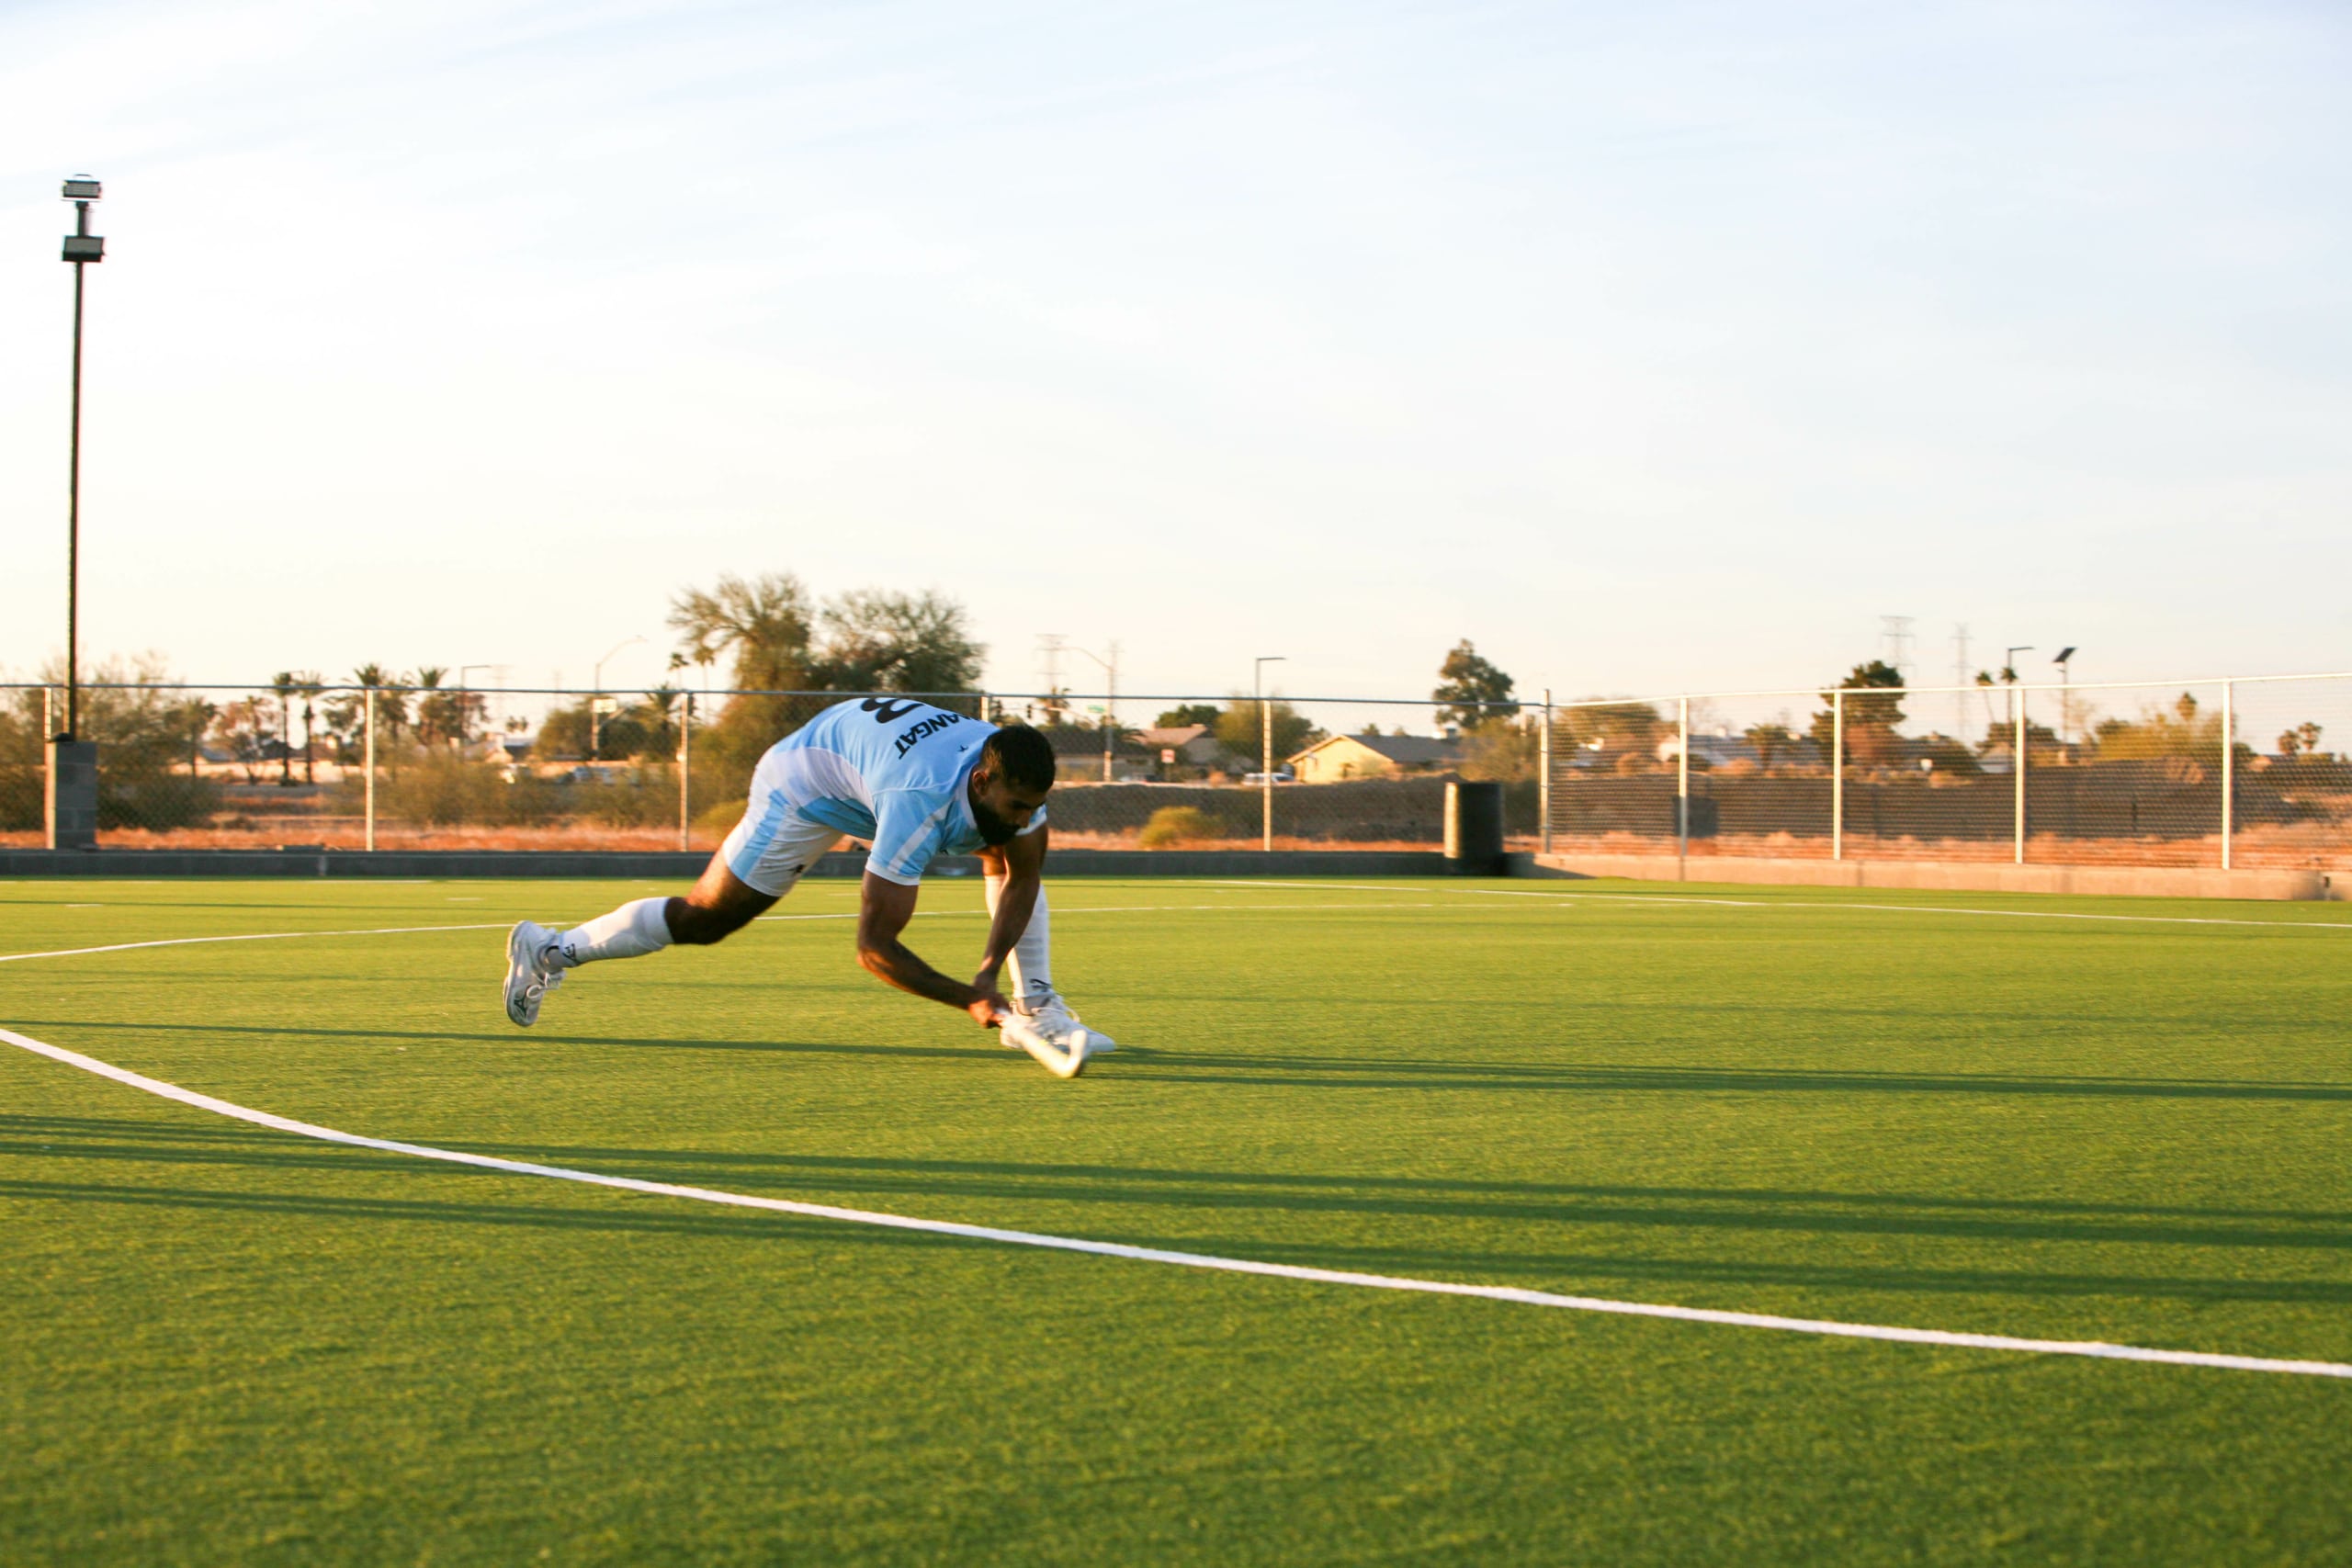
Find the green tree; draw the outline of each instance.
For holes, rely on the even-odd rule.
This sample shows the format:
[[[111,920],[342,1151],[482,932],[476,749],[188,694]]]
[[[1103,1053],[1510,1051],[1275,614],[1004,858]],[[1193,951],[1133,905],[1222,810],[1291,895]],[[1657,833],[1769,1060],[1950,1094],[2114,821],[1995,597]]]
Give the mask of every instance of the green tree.
[[[1323,738],[1320,730],[1285,701],[1235,695],[1218,715],[1214,731],[1220,745],[1227,751],[1246,761],[1250,771],[1256,771],[1261,764],[1267,716],[1271,719],[1273,761],[1278,768],[1291,756]]]
[[[703,666],[730,656],[735,691],[707,730],[698,730],[696,774],[711,771],[711,791],[738,792],[764,750],[835,699],[803,694],[836,691],[974,692],[984,648],[971,637],[964,606],[934,592],[910,594],[876,589],[853,591],[817,607],[798,577],[780,571],[750,578],[724,574],[712,590],[684,589],[673,596],[668,623],[680,636],[684,660]],[[673,744],[662,727],[640,722],[640,749]]]
[[[2222,716],[2203,713],[2194,694],[2184,692],[2169,709],[2148,705],[2136,721],[2113,716],[2098,723],[2090,739],[2096,755],[2101,761],[2188,758],[2218,766],[2222,756]],[[2005,727],[1997,727],[1990,740],[2006,744],[2009,739],[2001,733]],[[2038,744],[2041,734],[2036,727],[2030,738]]]
[[[1471,780],[1513,782],[1535,778],[1541,762],[1541,717],[1532,716],[1518,719],[1492,719],[1466,729],[1464,736],[1463,776]]]
[[[1557,721],[1566,746],[1603,755],[1610,753],[1651,753],[1659,736],[1669,728],[1655,707],[1645,704],[1605,701],[1557,708]]]
[[[1521,705],[1511,701],[1513,678],[1479,655],[1471,641],[1465,637],[1448,653],[1439,671],[1442,683],[1431,693],[1432,699],[1442,705],[1436,712],[1437,722],[1471,726],[1487,720],[1513,718],[1518,715]]]
[[[1206,703],[1182,704],[1159,714],[1155,722],[1158,728],[1177,728],[1196,725],[1214,728],[1218,721],[1221,711],[1216,705]]]
[[[834,690],[956,694],[974,691],[985,649],[970,637],[967,610],[960,604],[933,591],[911,594],[868,589],[849,592],[827,603],[820,615],[822,639],[818,660],[819,684]]]
[[[1760,767],[1769,771],[1777,756],[1784,755],[1793,748],[1796,739],[1785,725],[1774,721],[1751,725],[1742,733],[1756,748]]]
[[[209,706],[180,691],[176,678],[156,655],[145,655],[130,661],[109,659],[83,671],[78,735],[101,746],[97,804],[99,828],[162,830],[205,822],[218,807],[220,791],[214,782],[180,769],[190,755],[190,724]],[[64,674],[62,660],[38,671],[35,685],[6,694],[0,706],[0,826],[39,829],[42,818],[42,684],[62,688]]]
[[[714,590],[686,589],[673,595],[668,624],[682,637],[682,650],[694,664],[708,665],[723,655],[732,656],[731,685],[739,691],[790,692],[808,689],[814,614],[806,588],[794,574],[778,572],[748,579],[723,573]]]
[[[1844,691],[1844,725],[1848,756],[1877,760],[1892,752],[1895,728],[1905,720],[1900,695],[1877,694],[1887,692],[1899,693],[1905,684],[1900,671],[1882,660],[1856,665],[1839,684]],[[1814,715],[1809,733],[1826,758],[1833,756],[1836,730],[1836,697],[1831,691],[1819,694],[1826,707]]]

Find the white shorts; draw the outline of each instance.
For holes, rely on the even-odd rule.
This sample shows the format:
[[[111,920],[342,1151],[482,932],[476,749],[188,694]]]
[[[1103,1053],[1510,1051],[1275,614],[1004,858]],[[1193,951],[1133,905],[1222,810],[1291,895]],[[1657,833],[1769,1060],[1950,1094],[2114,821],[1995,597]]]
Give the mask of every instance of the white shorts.
[[[743,817],[724,840],[721,852],[726,865],[739,880],[761,894],[779,897],[788,892],[800,876],[845,837],[841,829],[808,820],[793,810],[790,799],[779,793],[754,788]]]

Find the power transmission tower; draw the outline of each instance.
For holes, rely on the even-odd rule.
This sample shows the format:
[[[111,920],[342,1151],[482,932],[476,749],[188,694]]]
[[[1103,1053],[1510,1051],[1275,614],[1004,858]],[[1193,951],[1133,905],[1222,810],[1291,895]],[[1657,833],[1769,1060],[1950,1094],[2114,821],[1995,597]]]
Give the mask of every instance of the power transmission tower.
[[[1883,640],[1885,644],[1885,661],[1901,674],[1906,686],[1910,685],[1913,664],[1912,649],[1915,639],[1911,629],[1914,618],[1907,615],[1882,615]]]
[[[1064,706],[1061,659],[1068,639],[1063,633],[1041,633],[1038,637],[1038,660],[1046,699],[1047,723],[1057,723]]]

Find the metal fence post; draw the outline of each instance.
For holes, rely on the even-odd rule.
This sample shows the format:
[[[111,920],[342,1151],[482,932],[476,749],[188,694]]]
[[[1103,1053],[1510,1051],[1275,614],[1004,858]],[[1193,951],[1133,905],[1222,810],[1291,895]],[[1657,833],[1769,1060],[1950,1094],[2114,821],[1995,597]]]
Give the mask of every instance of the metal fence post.
[[[2014,863],[2021,865],[2027,863],[2028,822],[2027,778],[2029,744],[2028,690],[2021,685],[2017,688],[2018,712],[2013,744],[2014,804],[2013,807]]]
[[[2233,682],[2222,682],[2221,787],[2221,868],[2232,870],[2234,807],[2234,730]]]
[[[1273,805],[1272,739],[1270,701],[1261,700],[1261,715],[1262,747],[1262,850],[1270,853],[1273,848]]]
[[[1843,820],[1844,688],[1833,692],[1832,824],[1832,861],[1843,861]]]
[[[689,850],[691,751],[691,733],[695,712],[694,693],[688,692],[684,694],[677,758],[679,768],[679,849],[682,852]]]
[[[365,849],[371,853],[377,850],[377,807],[376,803],[378,704],[376,688],[370,686],[365,690],[364,786]]]
[[[1539,744],[1539,844],[1541,852],[1548,854],[1552,849],[1552,807],[1554,738],[1553,731],[1554,718],[1551,693],[1548,687],[1544,693],[1543,724]]]
[[[1687,880],[1687,863],[1690,822],[1689,783],[1690,740],[1689,697],[1678,697],[1678,767],[1676,812],[1678,853],[1678,880]]]

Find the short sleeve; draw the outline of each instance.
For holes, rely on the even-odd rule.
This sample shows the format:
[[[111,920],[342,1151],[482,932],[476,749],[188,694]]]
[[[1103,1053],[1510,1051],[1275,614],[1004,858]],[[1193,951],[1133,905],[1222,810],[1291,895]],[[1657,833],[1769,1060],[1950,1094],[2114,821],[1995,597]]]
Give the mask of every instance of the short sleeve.
[[[953,795],[943,803],[911,790],[879,791],[875,807],[876,826],[866,870],[883,879],[906,886],[918,885],[927,865],[939,848],[943,826],[954,803]]]

